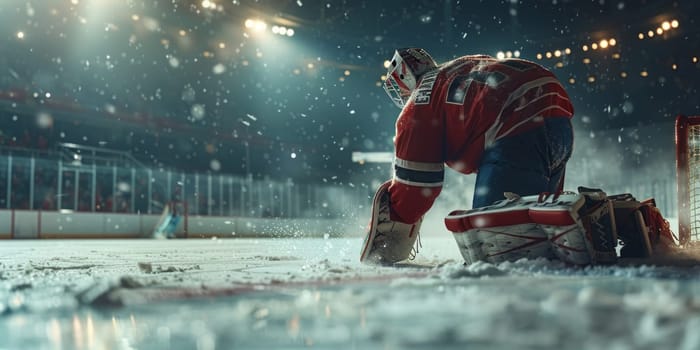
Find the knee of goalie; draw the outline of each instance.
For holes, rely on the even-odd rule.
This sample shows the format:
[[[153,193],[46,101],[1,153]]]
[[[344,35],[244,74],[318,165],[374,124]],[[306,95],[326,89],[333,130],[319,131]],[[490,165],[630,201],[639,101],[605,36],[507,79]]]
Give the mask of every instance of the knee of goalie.
[[[375,194],[372,204],[370,221],[367,228],[367,232],[363,243],[360,257],[360,261],[364,263],[394,263],[409,258],[420,229],[422,218],[415,223],[408,224],[397,221],[391,219],[390,195],[388,191],[391,182],[387,181],[381,185]]]
[[[537,223],[546,232],[556,256],[565,262],[579,265],[615,263],[617,259],[617,253],[615,248],[617,244],[617,233],[615,223],[615,217],[612,205],[603,191],[585,188],[579,188],[579,193],[567,192],[559,194],[547,194],[541,195],[541,199],[530,209],[529,214],[533,222]]]

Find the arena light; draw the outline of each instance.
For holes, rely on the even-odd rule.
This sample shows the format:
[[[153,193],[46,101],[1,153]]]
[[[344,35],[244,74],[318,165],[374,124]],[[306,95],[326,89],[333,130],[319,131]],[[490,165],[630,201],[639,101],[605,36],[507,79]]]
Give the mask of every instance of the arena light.
[[[273,33],[278,35],[292,37],[295,33],[295,32],[292,28],[288,28],[283,26],[273,25],[275,26],[272,26],[271,30]]]
[[[267,23],[261,20],[257,19],[247,19],[244,23],[245,27],[255,32],[263,32],[266,28],[267,30]]]
[[[671,23],[668,21],[664,21],[661,26],[662,29],[666,31],[670,30],[671,28]]]
[[[601,41],[600,39],[599,45],[601,49],[603,49],[607,48],[609,44],[608,40],[604,39],[602,39]]]
[[[206,9],[210,9],[213,10],[217,9],[217,5],[214,1],[208,0],[204,0],[201,2],[201,6]]]
[[[671,21],[671,27],[674,28],[674,29],[679,27],[679,21],[675,19]]]

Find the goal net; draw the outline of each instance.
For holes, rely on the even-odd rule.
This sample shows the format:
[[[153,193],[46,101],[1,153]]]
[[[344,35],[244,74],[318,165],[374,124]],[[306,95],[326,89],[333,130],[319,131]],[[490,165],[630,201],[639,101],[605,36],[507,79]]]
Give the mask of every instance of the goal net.
[[[679,233],[680,244],[696,243],[700,241],[700,116],[679,116],[676,120],[676,148],[678,191]]]

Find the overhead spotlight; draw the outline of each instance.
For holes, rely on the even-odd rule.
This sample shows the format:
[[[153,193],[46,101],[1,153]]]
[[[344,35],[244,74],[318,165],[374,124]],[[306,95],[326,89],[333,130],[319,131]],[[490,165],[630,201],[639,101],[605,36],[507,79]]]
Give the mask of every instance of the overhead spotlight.
[[[650,38],[654,37],[654,31],[650,30],[647,32],[647,36]]]
[[[616,44],[616,39],[612,38],[608,40],[610,46],[615,46]]]
[[[287,31],[286,35],[289,37],[293,36],[295,33],[295,32],[292,28],[288,28]]]
[[[506,58],[512,58],[513,56],[512,52],[511,51],[507,51],[506,54]]]
[[[608,47],[609,43],[607,40],[604,39],[599,42],[599,44],[601,49],[604,49]]]
[[[589,50],[589,49],[588,45],[584,45],[583,44],[582,49],[584,52]]]
[[[253,19],[247,19],[244,23],[245,27],[252,30],[256,32],[260,32],[264,31],[267,27],[267,23],[261,20]]]
[[[497,59],[504,59],[505,57],[505,53],[501,51],[497,52],[497,56],[496,54]]]
[[[663,34],[664,30],[660,27],[656,29],[656,33],[659,35]]]
[[[554,56],[556,57],[560,57],[562,53],[560,50],[555,50],[554,52]]]
[[[620,73],[620,75],[622,78],[626,78],[627,77],[627,73],[623,71],[623,72]]]
[[[648,73],[645,69],[644,71],[641,71],[640,74],[641,77],[648,77]]]
[[[275,25],[273,27],[272,25],[271,31],[275,34],[279,34],[280,30],[280,27]]]
[[[671,23],[668,21],[664,21],[661,26],[662,29],[667,31],[667,30],[671,29]]]
[[[675,19],[671,21],[671,27],[675,29],[676,28],[678,28],[679,24],[678,20],[675,20]]]
[[[521,51],[517,50],[513,52],[514,57],[519,58],[520,56],[520,52]]]
[[[698,63],[698,58],[699,57],[695,56],[692,58],[692,62],[694,63]]]
[[[545,56],[547,57],[545,58],[550,58],[552,57],[552,53],[548,51],[549,52],[546,52]]]
[[[566,55],[570,55],[571,53],[571,49],[569,48],[565,48],[564,52]]]
[[[592,42],[591,47],[593,50],[597,50],[598,46],[598,45],[597,43],[593,43]]]
[[[543,58],[543,55],[540,53],[537,53],[536,57],[539,61],[540,60]]]
[[[388,68],[390,66],[391,62],[389,60],[385,60],[383,64],[384,68]]]
[[[638,36],[639,39],[642,40],[644,39],[644,35],[643,33],[639,33]]]

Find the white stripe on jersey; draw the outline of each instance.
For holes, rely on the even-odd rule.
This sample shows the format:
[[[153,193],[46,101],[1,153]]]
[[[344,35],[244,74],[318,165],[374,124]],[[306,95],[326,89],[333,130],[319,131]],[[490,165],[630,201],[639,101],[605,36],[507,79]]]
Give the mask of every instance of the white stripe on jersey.
[[[514,109],[514,112],[520,111],[520,110],[524,109],[531,104],[543,98],[551,96],[557,96],[566,101],[567,97],[558,93],[559,92],[552,92],[550,93],[545,94],[538,96],[538,97],[531,100],[526,104],[518,107]]]
[[[396,165],[402,168],[419,171],[436,172],[444,170],[444,163],[437,163],[419,162],[404,160],[396,157],[394,163]]]
[[[394,177],[394,181],[404,184],[413,186],[418,187],[441,187],[443,184],[443,182],[435,182],[427,183],[417,182],[401,179],[395,176]]]
[[[495,140],[498,140],[506,136],[516,129],[520,126],[532,120],[533,119],[540,117],[541,113],[548,110],[555,109],[560,109],[566,113],[570,112],[569,111],[557,105],[553,105],[542,109],[538,111],[534,114],[529,117],[524,119],[520,122],[516,124],[511,128],[508,130],[504,132],[499,136],[497,136]]]
[[[509,105],[532,89],[537,88],[550,83],[556,84],[563,88],[559,81],[554,77],[544,77],[530,81],[522,85],[508,96],[507,100],[502,106],[493,124],[484,134],[485,137],[484,142],[484,147],[486,148],[493,144],[497,138],[497,135],[503,125],[501,121],[503,112]]]

